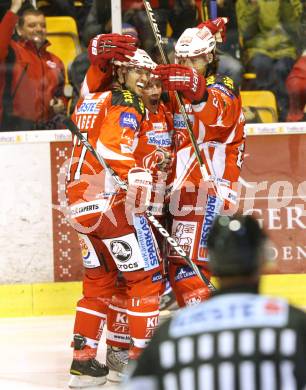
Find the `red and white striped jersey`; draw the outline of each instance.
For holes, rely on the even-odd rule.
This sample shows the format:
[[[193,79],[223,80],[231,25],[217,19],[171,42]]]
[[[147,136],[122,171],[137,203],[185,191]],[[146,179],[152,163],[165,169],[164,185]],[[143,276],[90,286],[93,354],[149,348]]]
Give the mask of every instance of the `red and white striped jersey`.
[[[244,134],[244,126],[245,122],[242,110],[240,96],[233,89],[231,79],[227,77],[222,77],[210,76],[207,80],[207,100],[197,105],[193,105],[186,100],[184,100],[186,111],[188,115],[195,138],[201,152],[202,158],[210,174],[222,181],[227,182],[236,182],[238,179],[243,157],[245,132]],[[170,102],[174,115],[175,144],[177,153],[176,178],[174,184],[174,190],[179,188],[188,181],[197,186],[202,177],[196,157],[188,134],[183,116],[180,112],[174,95],[170,95]]]
[[[173,167],[170,165],[166,172],[161,172],[158,165],[164,157],[165,153],[173,156],[173,150],[174,146],[173,139],[173,122],[172,115],[163,103],[160,102],[157,113],[153,113],[146,110],[146,116],[141,124],[136,147],[134,153],[136,165],[150,170],[153,178],[153,184],[151,200],[151,212],[154,214],[161,215],[163,209],[166,187],[169,181],[170,173]]]
[[[135,144],[144,112],[143,102],[134,94],[126,90],[114,90],[101,93],[89,94],[78,102],[72,118],[90,143],[105,160],[121,179],[126,180],[129,170],[136,165],[134,155]],[[70,205],[81,202],[94,202],[96,212],[102,212],[104,206],[108,206],[115,195],[121,199],[125,193],[117,187],[111,175],[104,171],[101,165],[75,137],[67,180],[66,191]]]

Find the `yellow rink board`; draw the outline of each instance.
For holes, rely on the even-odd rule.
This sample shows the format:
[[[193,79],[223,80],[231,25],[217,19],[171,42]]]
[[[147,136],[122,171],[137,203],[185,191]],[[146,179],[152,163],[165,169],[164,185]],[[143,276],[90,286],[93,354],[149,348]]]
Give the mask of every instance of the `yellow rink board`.
[[[26,284],[4,285],[0,285],[0,317],[14,317],[33,316],[73,314],[77,300],[81,297],[82,291],[82,287],[81,282],[58,282],[54,283],[44,283]],[[266,294],[276,296],[280,296],[288,299],[290,303],[294,304],[306,311],[306,274],[288,274],[286,275],[269,275],[263,276],[262,280],[261,291]]]

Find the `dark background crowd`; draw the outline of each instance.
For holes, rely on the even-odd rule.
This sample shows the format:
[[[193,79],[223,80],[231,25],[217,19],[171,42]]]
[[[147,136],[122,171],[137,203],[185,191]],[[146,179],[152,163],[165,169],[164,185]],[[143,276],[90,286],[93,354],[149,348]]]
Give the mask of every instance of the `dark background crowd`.
[[[70,114],[78,97],[81,83],[89,66],[86,49],[91,38],[98,34],[112,32],[111,1],[91,0],[21,0],[22,6],[18,13],[20,18],[29,8],[36,7],[41,13],[36,17],[53,16],[70,16],[76,21],[82,53],[72,60],[67,73],[69,77],[66,81],[63,71],[58,64],[57,75],[48,76],[56,60],[50,57],[48,61],[50,66],[40,78],[30,87],[38,90],[36,95],[30,99],[28,78],[33,77],[30,71],[32,62],[38,70],[38,60],[49,55],[47,42],[31,47],[31,36],[27,36],[25,31],[27,26],[20,26],[20,19],[8,18],[7,12],[13,3],[9,0],[3,0],[0,5],[0,31],[1,35],[0,52],[0,126],[1,130],[50,129],[60,128],[64,116]],[[276,97],[278,121],[305,121],[306,86],[305,9],[306,0],[217,0],[217,15],[229,18],[226,41],[218,48],[219,60],[218,72],[230,76],[242,90],[271,90]],[[174,46],[178,38],[186,28],[196,26],[209,15],[210,2],[194,0],[152,0],[151,4],[164,40],[165,48],[170,59],[174,61]],[[122,0],[122,32],[137,37],[140,46],[148,52],[157,63],[161,61],[142,0]],[[67,83],[71,85],[72,92],[67,93],[64,87]],[[257,115],[251,116],[248,121],[260,121]],[[46,84],[51,85],[49,76],[54,84],[53,88],[46,88]],[[46,30],[44,40],[48,38]],[[38,97],[42,92],[43,98]],[[19,108],[24,104],[25,109]]]

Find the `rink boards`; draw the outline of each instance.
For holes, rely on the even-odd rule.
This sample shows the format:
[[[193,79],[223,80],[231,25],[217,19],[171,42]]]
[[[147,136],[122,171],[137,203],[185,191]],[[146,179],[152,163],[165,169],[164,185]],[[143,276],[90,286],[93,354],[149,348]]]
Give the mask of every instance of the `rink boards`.
[[[62,170],[70,151],[70,133],[65,130],[51,131],[14,132],[0,133],[0,181],[1,185],[0,234],[1,253],[0,258],[0,316],[38,315],[47,314],[64,314],[72,312],[76,301],[81,293],[81,255],[75,233],[59,210],[62,199],[63,179]],[[294,123],[292,124],[265,124],[247,125],[248,135],[245,160],[241,176],[243,180],[238,189],[240,211],[253,214],[266,228],[272,240],[271,253],[278,268],[270,275],[265,275],[263,282],[263,292],[284,296],[294,303],[306,309],[306,216],[305,212],[306,184],[305,161],[302,154],[306,147],[306,123]]]

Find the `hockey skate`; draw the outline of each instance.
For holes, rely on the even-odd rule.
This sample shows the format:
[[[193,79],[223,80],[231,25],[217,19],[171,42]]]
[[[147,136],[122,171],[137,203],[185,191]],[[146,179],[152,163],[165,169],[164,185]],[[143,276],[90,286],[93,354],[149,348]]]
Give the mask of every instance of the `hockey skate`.
[[[106,383],[109,370],[107,366],[98,362],[95,358],[91,358],[84,360],[80,360],[74,358],[70,370],[71,375],[69,383],[69,388],[87,388],[102,385]],[[81,350],[84,348],[86,339],[80,335],[74,335],[74,350]]]
[[[122,381],[125,377],[128,365],[128,349],[126,349],[115,347],[107,346],[106,363],[109,369],[109,373],[107,378],[110,382],[114,382],[118,383]]]

